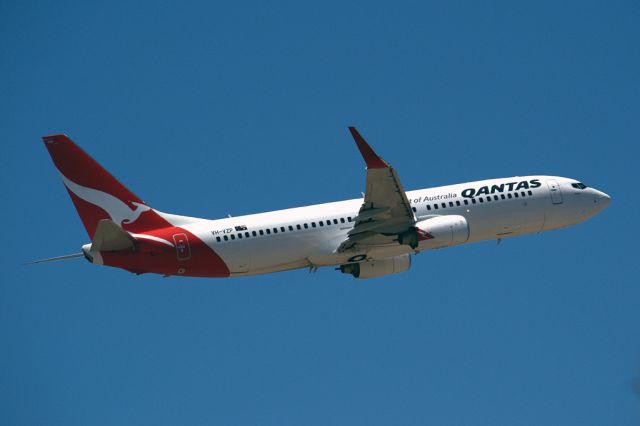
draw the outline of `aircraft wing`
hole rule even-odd
[[[364,196],[364,201],[355,220],[354,228],[349,231],[347,240],[343,241],[337,251],[342,252],[361,246],[372,246],[392,243],[402,239],[401,235],[413,231],[416,218],[405,193],[397,173],[388,163],[378,156],[354,127],[348,127],[367,166],[366,189]]]

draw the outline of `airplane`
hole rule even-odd
[[[609,196],[574,179],[555,176],[536,175],[493,179],[408,191],[404,190],[396,170],[377,154],[354,127],[348,127],[366,166],[366,188],[362,198],[213,220],[165,213],[152,208],[129,190],[64,134],[45,136],[43,140],[89,236],[91,242],[82,246],[81,253],[42,260],[35,263],[79,257],[85,257],[90,263],[120,268],[136,274],[153,273],[165,276],[214,277],[238,277],[307,268],[313,273],[320,267],[331,267],[361,280],[407,271],[411,265],[411,255],[426,251],[486,240],[495,240],[558,229],[578,224],[603,211],[612,200]]]

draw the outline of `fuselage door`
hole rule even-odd
[[[191,256],[190,247],[187,235],[184,233],[177,234],[173,234],[173,238],[176,250],[177,258],[180,261],[184,261],[190,259]]]
[[[561,204],[563,201],[562,194],[559,186],[557,181],[553,179],[548,179],[547,182],[548,187],[551,195],[551,199],[553,204]]]

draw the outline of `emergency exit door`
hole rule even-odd
[[[563,201],[562,194],[559,186],[557,181],[553,179],[550,179],[546,181],[550,192],[551,198],[553,204],[561,204]]]

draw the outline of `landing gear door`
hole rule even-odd
[[[561,191],[557,181],[553,179],[548,179],[547,182],[548,187],[550,192],[551,198],[553,204],[561,204],[563,201],[563,199]]]
[[[184,261],[190,259],[190,247],[187,235],[184,233],[180,233],[178,234],[174,234],[173,238],[176,250],[177,258],[180,261]]]

